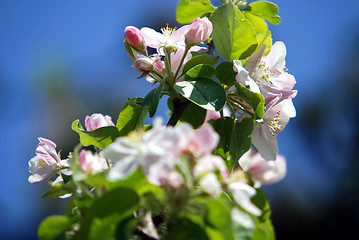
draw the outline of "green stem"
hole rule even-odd
[[[166,74],[168,78],[168,80],[171,86],[172,82],[172,78],[173,78],[171,66],[171,53],[166,52],[165,59],[165,64]]]
[[[178,67],[174,76],[174,80],[175,82],[178,75],[180,70],[185,58],[186,58],[186,56],[188,52],[191,47],[191,46],[186,45],[186,47],[180,63]]]

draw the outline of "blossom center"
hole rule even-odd
[[[266,67],[266,62],[262,61],[259,62],[257,69],[255,69],[253,76],[254,79],[258,81],[258,79],[263,78],[268,84],[272,84],[271,80],[270,82],[270,77],[273,77],[274,75],[275,74],[270,71],[269,67]]]
[[[176,31],[177,28],[176,27],[172,28],[170,28],[168,24],[167,22],[166,27],[161,28],[161,30],[164,36],[165,35],[167,37],[171,35],[174,31]]]
[[[267,118],[263,119],[263,122],[267,124],[272,135],[272,136],[276,136],[283,128],[283,125],[279,124],[279,119],[283,118],[282,117],[282,114],[281,116],[280,111],[278,111],[276,115],[272,118]]]
[[[36,166],[41,167],[46,165],[46,163],[43,159],[36,164],[38,165]]]

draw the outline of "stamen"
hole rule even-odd
[[[282,117],[282,114],[281,116],[280,111],[278,111],[276,115],[275,115],[273,119],[264,119],[264,122],[267,124],[272,135],[272,136],[276,136],[283,128],[283,125],[279,124],[279,119],[283,118]]]
[[[169,25],[167,22],[166,27],[161,28],[162,33],[166,36],[168,36],[172,34],[177,28],[176,27],[172,28],[168,27]]]
[[[39,167],[41,167],[47,164],[46,163],[43,159],[37,163],[38,168]]]

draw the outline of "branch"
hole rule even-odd
[[[190,101],[184,98],[180,99],[181,98],[175,98],[172,100],[173,106],[173,111],[171,117],[168,122],[167,125],[168,126],[175,126],[185,110],[188,105],[189,105]]]

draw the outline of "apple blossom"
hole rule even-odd
[[[94,154],[90,151],[84,149],[80,151],[78,159],[80,168],[87,174],[92,173],[90,174],[95,174],[101,172],[106,169],[108,168],[107,162],[104,158],[97,154]]]
[[[199,184],[202,188],[203,191],[212,196],[216,196],[215,197],[219,196],[222,191],[221,185],[218,180],[216,175],[212,172],[209,172],[203,177],[201,179],[199,183]]]
[[[151,72],[154,68],[154,62],[151,58],[144,55],[138,53],[138,54],[135,55],[135,60],[132,66],[130,66],[134,69],[136,69],[139,71],[143,73],[147,73]]]
[[[92,131],[102,127],[110,126],[114,126],[114,124],[110,116],[106,115],[105,116],[99,113],[95,113],[90,116],[86,116],[85,121],[85,126],[87,131]]]
[[[256,216],[260,216],[261,214],[261,210],[251,202],[251,198],[256,194],[256,190],[252,187],[245,183],[240,181],[236,181],[238,182],[233,182],[229,184],[228,188],[233,195],[234,200],[245,210],[250,213],[251,213]]]
[[[187,32],[185,33],[186,43],[189,45],[196,45],[208,39],[212,32],[213,28],[212,23],[208,20],[207,16],[203,18],[198,18],[194,19],[192,23],[187,27]]]
[[[133,26],[127,26],[124,32],[125,32],[124,36],[126,41],[133,47],[139,50],[141,50],[145,47],[143,38],[142,37],[139,29]]]
[[[277,155],[279,151],[278,149],[278,145],[276,136],[284,129],[286,125],[289,121],[289,117],[286,113],[285,108],[289,107],[283,102],[275,105],[271,107],[266,109],[263,119],[255,122],[252,134],[251,135],[252,143],[256,148],[261,155],[265,160],[275,160]]]
[[[266,185],[273,184],[280,181],[285,177],[286,173],[286,160],[283,156],[278,154],[275,161],[267,161],[258,153],[254,153],[250,150],[241,157],[238,162],[244,171],[250,173],[253,180],[255,184],[253,185],[257,188],[261,186],[261,184]]]
[[[28,179],[29,182],[35,184],[44,182],[51,178],[62,166],[63,168],[62,162],[58,153],[55,152],[56,144],[50,140],[44,138],[38,137],[39,143],[36,149],[36,156],[32,158],[29,162],[29,166],[28,170],[32,175]],[[64,160],[64,166],[68,162]]]
[[[185,49],[185,35],[184,35],[187,30],[187,28],[188,24],[178,29],[174,28],[169,28],[167,24],[166,28],[161,28],[162,33],[157,32],[153,29],[146,27],[141,28],[140,31],[141,36],[143,37],[147,46],[158,49],[158,50],[162,48],[173,47],[176,49],[174,50],[181,49]]]

